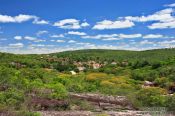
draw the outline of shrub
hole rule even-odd
[[[66,97],[67,97],[67,91],[65,87],[65,86],[60,83],[56,83],[58,84],[48,84],[44,86],[48,89],[51,89],[52,91],[52,93],[48,96],[49,98],[58,99],[62,99]]]
[[[166,106],[167,107],[169,111],[174,111],[175,113],[175,94],[171,96],[169,96],[167,97]]]
[[[24,95],[23,91],[22,91],[15,89],[9,89],[9,90],[2,92],[0,92],[0,102],[1,106],[4,106],[5,105],[10,108],[15,109],[19,109],[22,104],[24,101]]]
[[[73,83],[68,86],[68,90],[71,92],[83,92],[84,88],[83,86],[78,83]]]
[[[127,81],[125,77],[114,77],[110,79],[109,80],[109,81],[116,84],[127,83]]]
[[[89,83],[86,83],[84,89],[86,92],[94,92],[98,90],[97,85]]]
[[[69,78],[63,77],[55,77],[54,79],[53,77],[53,82],[60,83],[64,85],[64,86],[70,84],[71,82]]]
[[[166,97],[164,96],[163,96],[166,92],[165,90],[157,87],[151,87],[149,88],[144,88],[138,91],[138,93],[136,95],[137,99],[141,102],[143,106],[158,106],[160,107],[163,106],[161,107],[165,106]]]
[[[105,81],[101,81],[100,85],[103,86],[114,86],[115,84],[107,80],[103,80]]]
[[[145,74],[139,70],[138,69],[134,71],[133,71],[131,75],[131,78],[137,80],[143,81],[145,77]]]
[[[152,64],[152,69],[156,69],[160,67],[161,67],[161,63],[157,62]]]
[[[107,78],[109,76],[105,73],[91,73],[87,75],[86,78],[87,81],[92,81],[101,80]]]
[[[168,87],[170,83],[169,82],[168,78],[164,77],[160,77],[162,78],[156,78],[154,82],[160,86],[160,87],[165,88],[163,87]]]

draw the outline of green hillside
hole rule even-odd
[[[155,50],[137,51],[117,50],[106,50],[100,49],[102,50],[96,49],[84,50],[70,51],[48,54],[52,57],[53,56],[67,58],[74,60],[79,60],[86,61],[91,59],[94,60],[102,60],[100,61],[106,60],[110,60],[121,61],[126,60],[130,61],[145,60],[152,61],[161,60],[165,60],[169,58],[171,58],[175,56],[175,48],[171,48],[173,49],[159,49]],[[35,60],[38,58],[42,56],[48,56],[47,54],[39,55],[17,55],[4,53],[0,53],[0,59],[6,61],[4,60],[13,59],[26,59],[35,58],[31,60]]]
[[[84,50],[70,51],[53,54],[51,55],[55,55],[59,57],[66,57],[71,58],[77,60],[75,59],[87,60],[91,59],[110,60],[120,60],[118,61],[125,60],[131,61],[140,60],[147,60],[151,61],[160,60],[165,60],[167,59],[175,56],[175,50],[174,48],[172,49],[159,49],[155,50],[139,51],[135,51],[117,50],[102,50],[96,49],[88,50]]]
[[[168,111],[174,111],[175,105],[175,49],[161,49],[157,50],[137,51],[111,50],[82,50],[62,52],[61,53],[43,54],[39,55],[35,54],[22,55],[16,54],[0,53],[0,112],[8,112],[13,114],[14,112],[28,116],[29,115],[40,115],[31,112],[31,111],[42,110],[52,110],[56,111],[61,110],[71,110],[71,108],[77,106],[84,110],[92,110],[93,106],[86,102],[81,100],[72,100],[69,95],[69,93],[94,93],[118,96],[126,96],[131,103],[135,108],[140,110],[144,107],[166,107]]]

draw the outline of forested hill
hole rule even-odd
[[[164,60],[165,60],[169,58],[175,57],[175,48],[171,48],[173,49],[162,49],[152,50],[140,51],[136,51],[118,50],[98,50],[100,49],[85,50],[69,51],[58,53],[50,54],[53,56],[62,57],[66,57],[75,60],[94,60],[102,60],[100,61],[108,60],[112,60],[117,61],[115,60],[121,61],[125,60],[130,61],[144,60],[153,61],[153,62],[159,60],[157,61]]]
[[[168,49],[159,49],[155,50],[137,51],[119,50],[115,50],[97,49],[79,50],[72,51],[58,52],[60,53],[44,54],[39,55],[37,54],[32,54],[24,55],[5,53],[0,53],[0,60],[6,61],[10,59],[20,60],[18,59],[25,60],[31,60],[34,62],[36,62],[34,61],[41,58],[39,57],[48,57],[61,58],[65,58],[77,61],[77,60],[82,61],[94,60],[97,61],[106,61],[104,60],[111,61],[145,61],[145,60],[150,62],[161,61],[166,60],[170,58],[174,58],[175,56],[175,48],[170,48]]]

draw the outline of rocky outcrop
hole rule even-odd
[[[63,107],[61,108],[66,109],[68,106],[69,105],[67,101],[61,100],[51,99],[41,98],[33,97],[31,100],[30,106],[31,105],[37,108],[36,110],[48,110],[50,108],[59,107]]]
[[[125,96],[107,96],[99,94],[84,93],[83,95],[83,93],[81,94],[71,93],[69,94],[71,98],[82,99],[80,100],[85,100],[92,103],[92,104],[96,106],[96,108],[98,107],[103,110],[108,110],[123,109],[128,109],[133,110],[135,109],[131,103],[129,102]]]
[[[58,112],[54,111],[56,112],[52,111],[53,112],[46,111],[42,111],[44,112],[40,112],[42,116],[152,116],[148,113],[144,113],[135,111],[127,111],[119,112],[111,111],[103,112],[99,112],[83,111],[64,111]]]
[[[61,112],[54,111],[50,112],[52,111],[44,111],[40,112],[42,116],[91,116],[94,114],[92,112],[88,111],[59,111]]]
[[[37,110],[48,110],[52,108],[56,109],[59,108],[63,109],[67,109],[70,107],[71,110],[87,110],[91,110],[91,109],[95,111],[104,111],[104,110],[108,111],[122,109],[132,110],[136,110],[132,104],[125,96],[109,96],[100,94],[86,93],[69,93],[70,101],[69,99],[63,100],[52,99],[46,98],[42,98],[34,96],[31,96],[31,100],[29,104],[30,104],[29,106],[33,107]],[[87,107],[82,105],[72,103],[72,101],[76,100],[77,98],[78,102],[80,100],[88,102],[89,105],[87,109]]]

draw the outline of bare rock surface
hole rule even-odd
[[[74,93],[70,93],[69,96],[72,98],[76,98],[89,101],[90,102],[92,102],[99,106],[100,108],[108,110],[109,109],[123,108],[131,110],[134,110],[135,109],[132,104],[133,103],[129,102],[125,96],[108,96],[100,94],[84,93],[80,93],[82,94],[78,93],[78,94]]]
[[[99,115],[108,116],[152,116],[149,114],[144,114],[138,111],[129,111],[121,112],[113,111],[99,112],[83,111],[59,111],[61,112],[57,111],[59,112],[53,111],[42,111],[44,112],[40,112],[42,116],[101,116]]]
[[[94,114],[92,112],[88,111],[62,111],[58,112],[54,111],[44,111],[40,112],[42,116],[91,116]]]
[[[41,98],[33,97],[31,100],[30,104],[33,106],[41,106],[37,108],[39,109],[37,110],[41,109],[39,110],[44,109],[46,110],[50,107],[57,107],[55,106],[66,107],[64,108],[68,107],[68,102],[64,100],[60,100],[52,99]]]

